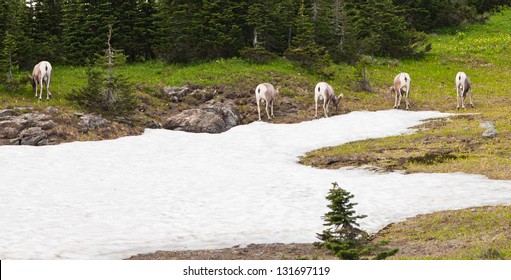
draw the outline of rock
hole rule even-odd
[[[6,127],[2,126],[2,123],[0,123],[0,139],[10,139],[15,138],[17,137],[19,133],[18,129],[11,127]]]
[[[109,124],[109,121],[101,117],[89,114],[89,115],[85,114],[77,115],[79,114],[76,115],[80,117],[80,121],[79,125],[81,126],[80,131],[83,132],[91,131],[97,128],[103,127]]]
[[[145,128],[157,129],[161,129],[162,127],[162,125],[160,123],[153,120],[149,120],[143,123],[143,124]]]
[[[214,100],[210,100],[197,109],[192,109],[184,111],[177,115],[170,117],[163,126],[163,128],[173,130],[179,130],[198,133],[221,133],[241,123],[241,116],[232,103],[222,103]]]
[[[30,108],[16,108],[14,109],[0,110],[0,139],[6,139],[1,142],[4,143],[11,143],[17,145],[45,145],[48,143],[46,131],[52,129],[56,126],[55,122],[49,119],[50,116],[43,113],[35,112],[31,112],[22,114],[22,112],[30,111]]]
[[[498,135],[498,132],[494,129],[496,128],[491,128],[487,129],[484,133],[483,131],[482,137],[485,138],[493,138]]]
[[[164,128],[166,129],[183,131],[199,133],[219,133],[227,130],[225,127],[225,123],[220,116],[211,112],[206,111],[198,109],[193,109],[187,110],[179,114],[168,119],[168,121],[164,124]]]
[[[49,106],[46,110],[46,112],[51,114],[58,113],[59,111],[59,109]]]
[[[26,129],[21,132],[18,138],[11,140],[12,145],[25,145],[38,146],[47,145],[48,141],[46,132],[39,127],[32,127],[27,129]]]
[[[44,130],[49,130],[55,127],[56,126],[55,122],[54,122],[51,120],[48,121],[39,123],[39,125],[38,126],[42,128]]]
[[[488,129],[492,128],[496,128],[495,124],[491,121],[485,121],[481,123],[480,122],[479,128]]]
[[[181,101],[183,97],[188,95],[193,91],[188,87],[187,86],[181,87],[167,86],[162,88],[162,93],[169,96],[172,102],[177,102]]]
[[[16,115],[16,114],[15,110],[11,109],[3,109],[5,110],[0,110],[0,118],[3,118],[12,116]]]
[[[233,103],[222,103],[215,100],[211,100],[201,105],[200,109],[214,113],[220,115],[224,121],[226,126],[226,130],[227,130],[241,123],[241,117],[239,111],[235,107]]]

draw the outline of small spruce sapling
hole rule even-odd
[[[322,242],[316,244],[330,250],[338,257],[344,259],[359,259],[361,255],[369,254],[386,244],[382,243],[370,246],[368,244],[369,235],[364,231],[358,228],[357,220],[367,217],[366,215],[356,215],[353,209],[356,204],[350,201],[355,195],[341,188],[335,181],[332,188],[326,197],[331,202],[327,207],[331,210],[323,216],[325,222],[324,225],[329,227],[321,233],[316,235]],[[396,253],[398,249],[381,252],[373,259],[383,259]]]
[[[123,53],[112,48],[110,41],[112,37],[112,27],[110,24],[108,36],[108,46],[103,56],[98,56],[96,62],[99,67],[91,68],[88,72],[87,84],[82,88],[73,91],[68,95],[68,99],[75,102],[80,106],[99,113],[103,115],[128,115],[133,111],[136,105],[136,99],[132,92],[133,90],[132,86],[125,77],[114,72],[115,67],[122,64],[126,61],[126,57]]]
[[[327,206],[330,210],[323,218],[325,222],[324,225],[329,227],[320,234],[316,234],[318,238],[323,241],[320,245],[332,251],[339,257],[345,259],[358,259],[361,251],[367,239],[367,233],[358,228],[357,220],[367,217],[364,215],[356,215],[353,207],[358,204],[350,201],[354,195],[343,189],[334,181],[332,188],[326,197],[331,203]]]

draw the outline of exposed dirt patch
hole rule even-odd
[[[450,211],[445,211],[412,217],[403,222],[388,225],[378,233],[371,237],[371,245],[384,241],[389,243],[381,249],[399,249],[398,253],[389,259],[511,259],[511,225],[509,221],[511,214],[511,206],[489,206]],[[245,247],[236,246],[231,248],[212,250],[169,251],[158,251],[153,253],[136,255],[129,258],[131,260],[295,260],[299,259],[320,260],[334,260],[339,258],[333,256],[327,249],[317,247],[312,244],[252,244]]]
[[[302,259],[317,260],[338,259],[327,250],[318,248],[312,244],[285,244],[277,243],[275,244],[251,244],[245,247],[236,246],[231,248],[212,250],[167,251],[158,251],[154,253],[146,254],[141,254],[128,258],[131,260],[293,260]]]

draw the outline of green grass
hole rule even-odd
[[[412,79],[410,97],[412,104],[412,110],[435,110],[454,113],[469,113],[477,115],[461,118],[452,118],[450,122],[440,121],[423,127],[417,134],[356,142],[337,147],[326,148],[311,152],[301,159],[302,163],[319,167],[337,168],[342,166],[370,164],[389,170],[401,169],[410,172],[462,172],[486,175],[491,178],[500,179],[511,179],[511,131],[509,90],[511,86],[511,37],[511,10],[507,9],[495,15],[485,24],[472,25],[438,35],[430,35],[433,50],[420,60],[403,60],[399,66],[372,65],[368,68],[371,76],[371,82],[377,93],[370,97],[363,93],[350,93],[358,99],[348,99],[348,106],[352,108],[368,107],[374,109],[390,108],[394,99],[387,91],[395,74],[402,71],[410,73]],[[456,111],[456,96],[454,77],[458,71],[464,71],[470,76],[473,86],[474,101],[476,108],[463,111]],[[478,127],[483,120],[491,120],[496,124],[499,135],[493,139],[484,139],[480,136],[484,130]],[[429,157],[433,154],[433,162],[420,159]],[[364,105],[357,105],[358,101]]]
[[[399,259],[511,259],[511,241],[509,237],[511,233],[511,206],[497,206],[495,207],[483,207],[452,211],[444,211],[425,215],[421,215],[393,225],[379,233],[373,242],[378,242],[382,240],[390,240],[388,247],[392,248],[397,247],[401,249],[393,259]]]

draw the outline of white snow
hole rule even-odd
[[[148,130],[141,136],[96,142],[78,142],[42,147],[0,146],[0,259],[117,259],[157,250],[170,250],[230,247],[239,244],[283,242],[315,242],[317,233],[323,229],[321,216],[327,211],[325,196],[334,181],[355,195],[357,214],[369,215],[359,222],[364,229],[374,232],[388,224],[422,213],[484,205],[511,204],[511,182],[490,180],[482,176],[461,174],[422,174],[404,175],[400,173],[380,174],[358,169],[322,170],[306,167],[296,163],[298,157],[313,149],[357,140],[410,133],[409,127],[419,124],[423,119],[448,116],[437,112],[412,112],[390,110],[374,112],[355,112],[339,116],[296,124],[280,125],[261,122],[236,127],[223,134],[198,134],[161,130]]]

